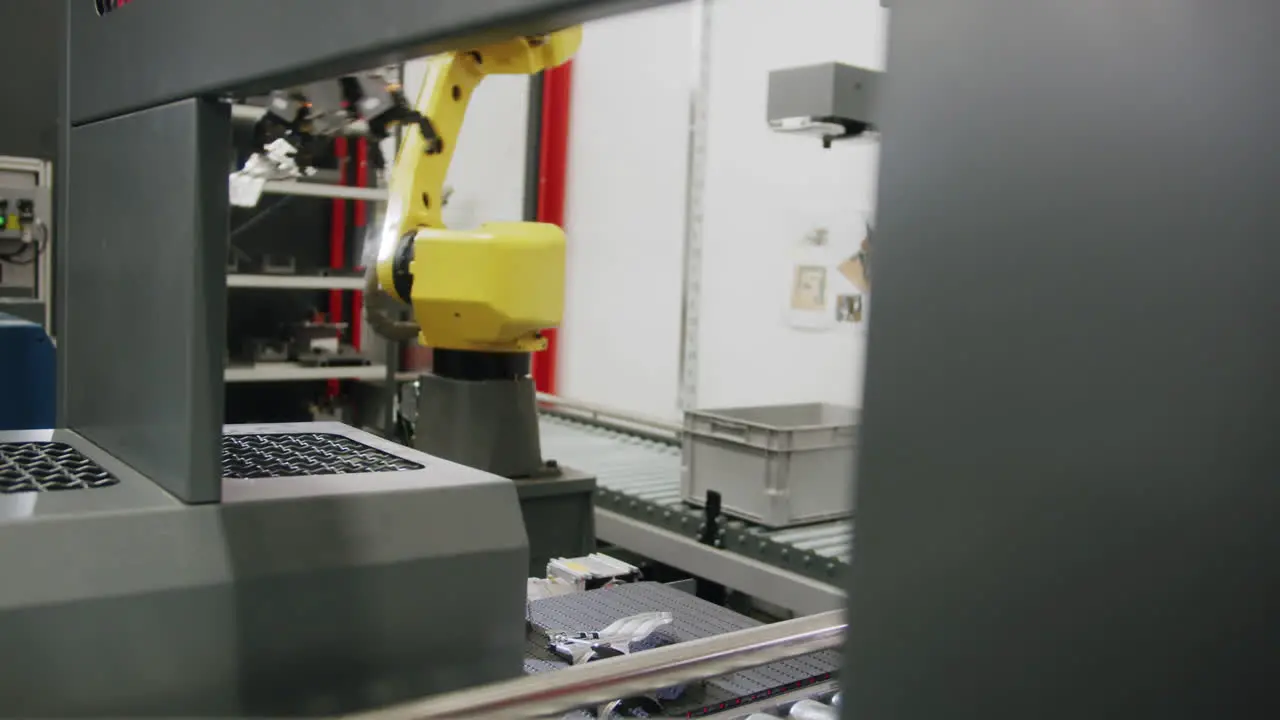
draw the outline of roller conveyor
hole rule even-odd
[[[653,541],[678,537],[686,542],[695,541],[702,523],[702,511],[683,503],[680,482],[681,465],[680,446],[676,439],[630,432],[595,422],[544,412],[540,425],[544,456],[597,476],[599,489],[596,500],[598,532],[604,540],[645,554],[646,548],[636,547],[626,540],[648,532]],[[852,522],[848,520],[827,522],[801,527],[776,530],[733,519],[721,531],[717,545],[730,555],[745,557],[779,571],[778,578],[804,577],[832,590],[841,586],[852,555]],[[608,527],[624,524],[628,538],[609,538]],[[695,574],[701,574],[698,569],[657,557],[653,558]],[[804,611],[816,608],[790,608]]]

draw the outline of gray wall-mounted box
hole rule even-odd
[[[770,71],[768,81],[767,118],[770,123],[795,118],[837,118],[875,125],[875,92],[882,73],[854,66],[833,62],[815,65]]]
[[[720,493],[723,513],[771,527],[784,527],[851,516],[854,502],[853,475],[858,412],[852,408],[814,403],[803,404],[690,411],[685,414],[683,450],[682,490],[685,501],[702,506],[709,490]]]

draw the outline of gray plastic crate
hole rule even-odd
[[[860,414],[854,408],[815,403],[691,411],[685,413],[683,451],[682,492],[686,501],[701,506],[709,490],[720,492],[723,513],[776,528],[850,516],[853,512],[855,432]]]

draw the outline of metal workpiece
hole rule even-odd
[[[191,97],[234,92],[243,95],[264,94],[272,90],[337,76],[447,50],[471,47],[498,39],[544,33],[607,15],[659,4],[663,0],[469,0],[465,2],[430,2],[418,0],[362,0],[358,4],[336,0],[273,0],[270,16],[290,19],[286,25],[264,21],[264,8],[258,0],[166,0],[125,4],[101,17],[92,2],[68,2],[70,43],[70,122],[78,124]]]
[[[847,626],[841,612],[833,612],[751,628],[562,669],[551,674],[541,674],[371,712],[348,716],[346,720],[430,720],[436,718],[490,718],[494,720],[550,716],[671,686],[712,677],[841,646]]]
[[[274,451],[266,463],[298,473],[224,479],[220,503],[186,505],[94,443],[68,430],[0,433],[0,450],[10,462],[31,462],[39,475],[55,460],[10,450],[16,443],[67,444],[115,481],[87,487],[0,493],[0,667],[0,708],[12,716],[265,716],[338,714],[518,675],[524,650],[523,601],[528,552],[515,491],[510,481],[437,459],[334,422],[227,427],[226,434],[238,448],[264,437],[286,448],[289,437],[337,437],[322,459],[300,447],[293,457]],[[385,472],[386,455],[416,467]]]
[[[71,161],[66,169],[68,227],[60,243],[58,297],[59,425],[77,431],[188,503],[215,502],[220,495],[219,440],[224,401],[222,351],[225,346],[225,249],[228,221],[226,172],[230,164],[230,122],[226,105],[209,100],[186,100],[69,130]],[[90,3],[73,3],[72,10],[90,10]]]

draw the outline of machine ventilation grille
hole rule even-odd
[[[224,436],[222,442],[221,466],[223,478],[244,479],[386,472],[420,469],[423,465],[377,449],[341,435],[322,433],[301,433],[297,434],[252,434]]]
[[[32,492],[92,489],[118,484],[119,480],[106,470],[71,446],[63,443],[30,441],[0,443],[0,494],[10,494]]]

